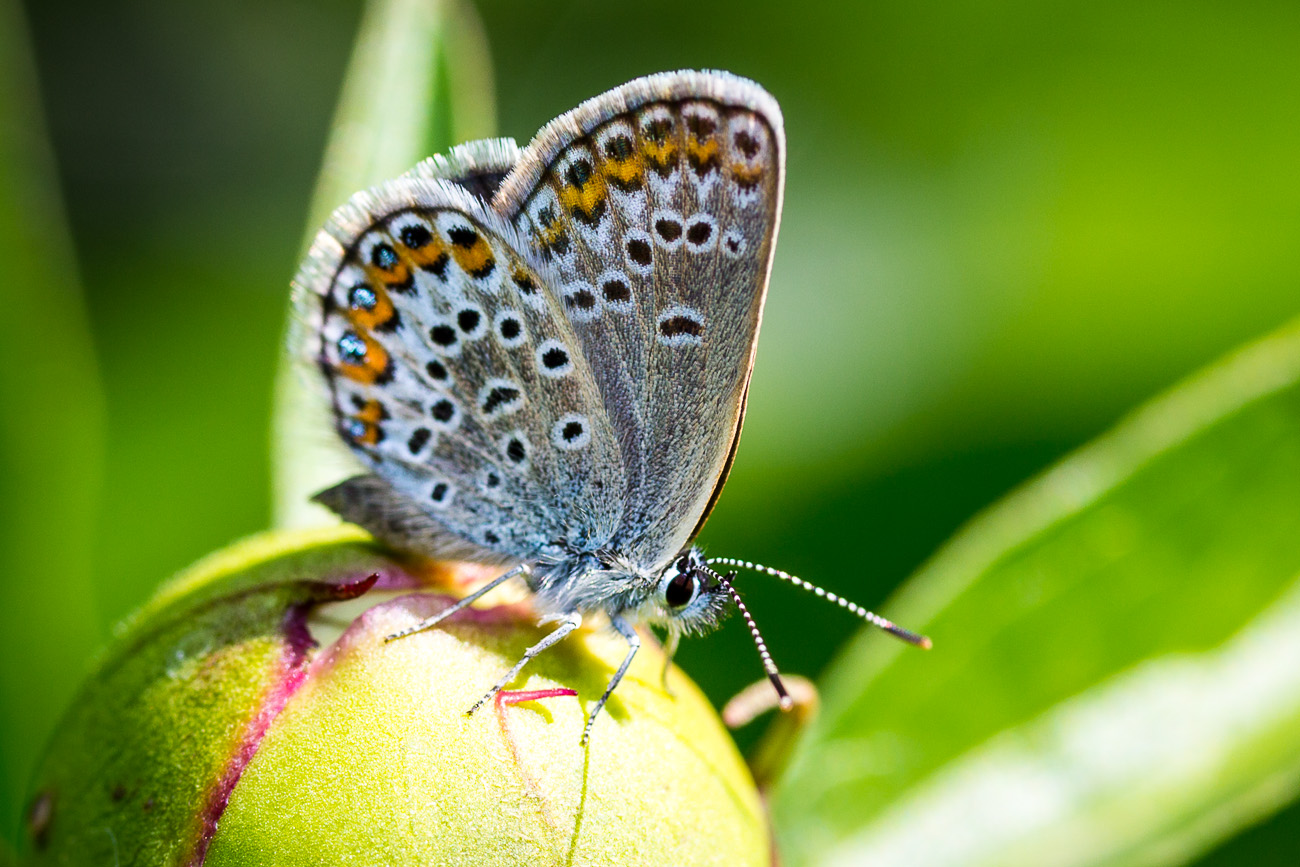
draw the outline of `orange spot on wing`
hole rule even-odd
[[[750,166],[740,163],[732,163],[731,168],[731,173],[737,184],[743,188],[748,189],[755,187],[762,181],[764,170],[762,166]]]
[[[421,267],[436,268],[440,262],[445,262],[447,257],[447,248],[436,236],[432,236],[428,243],[417,249],[404,246],[399,246],[399,252],[403,259],[409,262],[414,267]]]
[[[634,153],[623,159],[607,158],[602,165],[600,170],[607,179],[616,187],[623,190],[632,190],[640,187],[643,181],[645,167],[643,158],[640,154]]]
[[[665,117],[655,117],[651,115],[638,125],[640,148],[647,162],[662,176],[667,176],[675,166],[679,158],[680,144],[677,125],[673,120]]]
[[[389,356],[386,350],[368,334],[362,333],[359,335],[366,345],[366,353],[361,362],[355,364],[343,360],[338,367],[341,373],[356,382],[367,385],[373,384],[389,373]]]
[[[453,245],[452,254],[458,265],[466,272],[475,277],[486,277],[493,270],[495,263],[491,248],[480,234],[471,247],[467,248]]]
[[[718,124],[716,118],[708,114],[687,113],[683,115],[683,125],[687,131],[686,135],[685,146],[688,161],[697,174],[702,175],[720,166],[720,147],[717,135]]]
[[[379,423],[386,418],[387,414],[379,400],[369,400],[352,418],[362,423],[363,429],[360,435],[352,437],[353,442],[359,445],[366,445],[373,446],[378,444],[382,437]]]
[[[370,309],[350,307],[347,312],[347,319],[359,330],[374,330],[382,327],[393,319],[395,312],[391,299],[386,291],[375,286],[372,290],[376,298],[376,304]]]
[[[670,137],[662,141],[657,141],[646,139],[643,143],[643,151],[648,162],[661,174],[667,174],[675,166],[678,155],[678,143]]]
[[[560,202],[565,211],[580,219],[590,222],[596,221],[603,210],[608,194],[605,178],[601,172],[593,172],[580,187],[566,182],[561,188],[559,195]]]
[[[536,232],[539,246],[544,250],[551,251],[562,255],[567,251],[569,240],[566,223],[555,215],[549,206],[539,214],[540,227]]]
[[[362,264],[368,281],[373,287],[403,287],[409,285],[412,278],[412,270],[410,265],[400,258],[391,268],[386,270],[372,264]]]
[[[686,148],[688,159],[691,164],[697,171],[704,172],[717,166],[719,147],[716,138],[710,137],[703,139],[693,135],[687,139]]]

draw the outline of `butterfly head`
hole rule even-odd
[[[660,575],[656,596],[657,605],[663,612],[659,620],[671,630],[670,647],[675,647],[677,634],[704,631],[712,628],[733,604],[744,619],[754,641],[766,673],[776,691],[781,709],[788,710],[794,705],[754,620],[734,585],[735,571],[723,574],[713,569],[714,565],[734,566],[766,573],[798,586],[834,603],[895,636],[927,650],[931,645],[928,638],[901,627],[851,602],[788,573],[747,561],[719,557],[705,559],[699,549],[691,547],[682,552]]]
[[[670,644],[675,647],[677,634],[704,631],[714,627],[725,612],[733,605],[743,617],[754,641],[767,674],[779,697],[779,706],[786,711],[794,705],[753,619],[732,582],[736,573],[721,574],[712,568],[697,548],[691,547],[682,552],[661,574],[657,592],[658,604],[667,615],[662,619],[671,631]]]
[[[727,610],[731,597],[719,575],[707,565],[699,548],[692,547],[685,550],[668,565],[660,575],[656,591],[656,600],[660,622],[672,629],[685,633],[695,633],[707,631],[715,626]]]

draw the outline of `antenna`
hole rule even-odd
[[[752,617],[732,583],[736,573],[733,571],[724,576],[709,568],[709,573],[718,580],[731,596],[747,624],[757,648],[767,675],[779,697],[779,706],[784,711],[788,711],[794,707],[794,701],[784,686],[780,674]]]
[[[798,577],[784,571],[751,562],[730,558],[718,557],[706,559],[709,565],[720,564],[761,572],[785,581],[825,599],[847,610],[853,614],[902,640],[923,649],[929,649],[933,646],[930,639],[906,629],[848,600]]]

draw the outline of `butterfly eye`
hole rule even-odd
[[[697,591],[697,584],[691,572],[680,572],[669,581],[664,589],[664,599],[668,606],[675,609],[680,608],[688,604],[695,598]]]

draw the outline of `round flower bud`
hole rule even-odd
[[[662,653],[648,640],[583,746],[584,718],[624,654],[627,645],[599,630],[581,630],[533,660],[513,684],[470,716],[466,711],[543,635],[525,599],[463,611],[429,630],[390,642],[385,637],[451,604],[430,586],[486,577],[481,570],[402,562],[353,529],[268,534],[213,556],[168,585],[126,625],[61,722],[38,771],[26,818],[24,864],[238,865],[413,864],[464,865],[769,865],[772,858],[765,815],[748,772],[716,715],[692,683],[674,669],[661,687]]]

